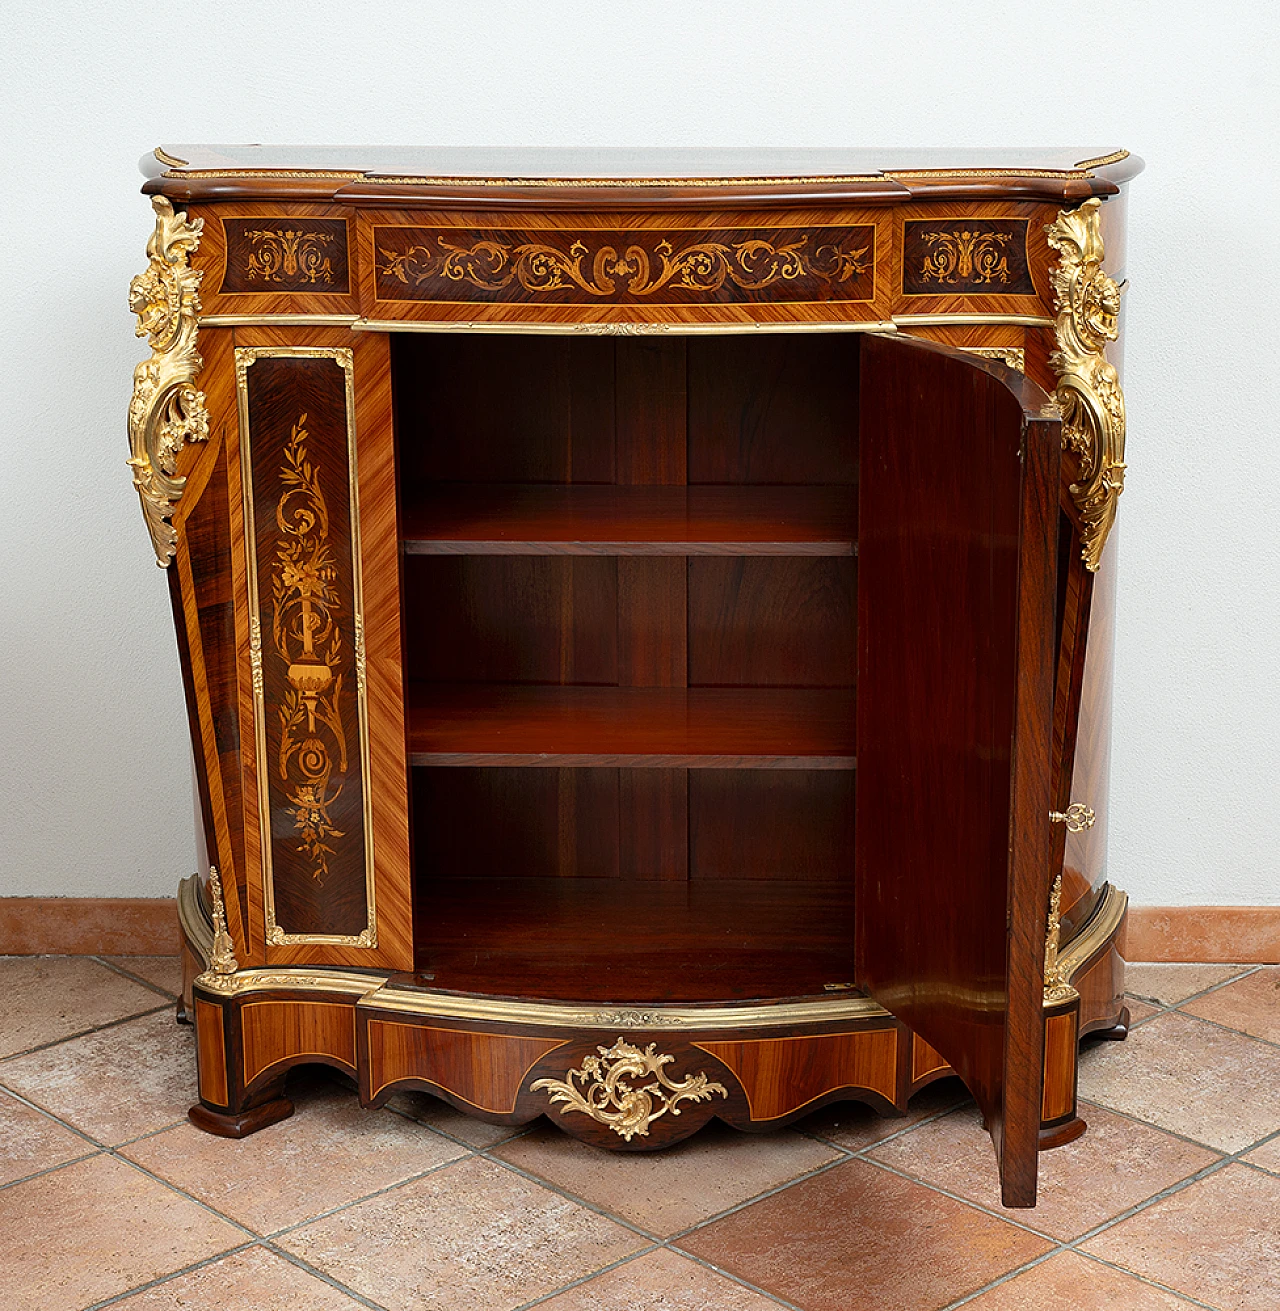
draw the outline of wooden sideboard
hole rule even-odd
[[[485,1120],[520,1124],[539,1116],[602,1148],[661,1148],[716,1118],[767,1130],[846,1097],[901,1115],[915,1090],[954,1071],[980,1103],[995,1144],[1006,1205],[1034,1205],[1038,1150],[1076,1137],[1076,1046],[1086,1032],[1123,1036],[1123,894],[1106,882],[1105,835],[1115,551],[1106,549],[1124,473],[1124,408],[1116,367],[1125,187],[1141,163],[1124,152],[529,152],[166,146],[143,160],[156,226],[129,300],[153,352],[134,373],[130,462],[158,563],[168,570],[198,774],[202,876],[180,885],[188,1014],[197,1026],[201,1128],[238,1137],[288,1115],[287,1070],[320,1061],[355,1077],[365,1106],[417,1087]]]

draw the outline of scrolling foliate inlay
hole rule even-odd
[[[286,664],[289,689],[279,707],[280,737],[275,765],[290,804],[299,850],[307,856],[312,877],[323,883],[335,839],[345,835],[331,820],[331,809],[342,792],[349,761],[342,709],[344,651],[338,622],[337,570],[329,541],[329,515],[321,484],[321,468],[308,457],[305,413],[293,424],[279,475],[283,488],[275,514],[280,535],[271,575],[273,611],[272,634],[277,654]]]
[[[349,292],[347,224],[343,219],[292,219],[268,227],[262,219],[224,218],[223,223],[227,244],[225,269],[219,295],[290,291],[342,294]]]
[[[378,292],[381,299],[468,299],[462,284],[486,292],[528,297],[556,296],[577,303],[652,301],[660,293],[695,298],[771,299],[768,292],[848,300],[870,300],[874,261],[874,228],[867,224],[849,229],[785,230],[764,235],[691,231],[653,238],[635,230],[566,236],[563,244],[518,238],[530,234],[486,233],[385,228],[376,229]]]
[[[980,284],[1007,284],[1010,280],[1008,257],[1003,248],[1012,240],[1011,234],[1005,233],[956,230],[948,232],[931,231],[923,234],[923,241],[933,249],[922,263],[921,275],[923,282],[935,281],[941,284],[973,283]]]
[[[729,1093],[722,1084],[710,1082],[706,1073],[693,1074],[678,1082],[670,1080],[664,1068],[676,1059],[673,1055],[658,1053],[653,1042],[643,1050],[620,1037],[611,1047],[598,1046],[598,1055],[585,1058],[579,1070],[568,1070],[566,1080],[540,1079],[531,1084],[530,1091],[548,1090],[550,1105],[563,1104],[561,1114],[579,1112],[607,1126],[628,1142],[636,1135],[647,1137],[651,1123],[665,1114],[680,1115],[680,1101],[710,1101],[714,1093],[727,1098]]]
[[[192,385],[204,364],[196,348],[202,272],[190,268],[189,257],[198,248],[204,220],[188,221],[185,213],[176,213],[166,197],[152,197],[157,225],[147,244],[148,268],[130,283],[129,307],[139,317],[135,335],[147,337],[153,354],[136,366],[128,417],[131,469],[159,566],[166,567],[176,551],[177,534],[170,521],[187,480],[176,474],[176,457],[186,442],[207,440],[208,420],[203,393]]]
[[[1049,244],[1060,257],[1049,273],[1055,296],[1057,348],[1049,357],[1059,381],[1054,396],[1063,415],[1063,448],[1079,455],[1079,479],[1069,488],[1081,518],[1081,555],[1087,569],[1096,573],[1114,520],[1125,477],[1125,404],[1116,369],[1104,357],[1106,343],[1117,340],[1121,287],[1102,270],[1104,251],[1099,212],[1101,201],[1092,197],[1075,210],[1062,212],[1046,230]]]
[[[1027,254],[1027,219],[953,219],[949,220],[906,220],[903,230],[903,290],[906,295],[954,296],[1035,295]]]

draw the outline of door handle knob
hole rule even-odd
[[[1051,811],[1049,816],[1051,823],[1064,823],[1070,833],[1079,833],[1090,828],[1094,825],[1096,817],[1094,812],[1087,804],[1076,802],[1068,806],[1066,812]]]

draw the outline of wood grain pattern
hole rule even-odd
[[[951,1069],[946,1059],[918,1035],[912,1035],[912,1054],[911,1077],[913,1084],[937,1072]]]
[[[877,1094],[889,1108],[896,1100],[899,1037],[893,1029],[868,1030],[791,1038],[765,1038],[725,1042],[697,1041],[692,1045],[714,1056],[732,1070],[746,1094],[752,1121],[764,1122],[795,1114],[809,1104],[849,1089]]]
[[[356,1074],[356,1050],[354,1009],[351,1003],[273,999],[269,1000],[247,1000],[240,1005],[240,1022],[243,1088],[249,1092],[281,1064],[295,1065],[304,1061],[330,1065],[352,1074]]]
[[[1044,1067],[1041,1117],[1044,1122],[1052,1122],[1074,1114],[1076,1099],[1076,1071],[1077,1013],[1072,1010],[1064,1013],[1048,1016],[1044,1022]]]
[[[1052,705],[1052,547],[1043,534],[1045,466],[1052,467],[1051,506],[1057,501],[1056,434],[1023,420],[1023,402],[996,372],[923,345],[867,338],[862,363],[857,806],[857,979],[946,1058],[977,1098],[999,1146],[1006,1205],[1033,1205],[1041,1075],[1040,958],[1048,884],[1048,720]],[[1028,410],[1041,404],[1019,379]]]
[[[381,1105],[397,1086],[421,1088],[493,1116],[514,1116],[526,1075],[541,1058],[565,1045],[564,1039],[470,1031],[394,1021],[368,1016],[364,1021],[367,1033],[368,1059],[361,1102],[370,1106]]]
[[[221,1006],[196,998],[194,1002],[194,1014],[196,1031],[199,1095],[205,1101],[217,1106],[230,1106],[223,1011]]]
[[[854,711],[852,694],[847,689],[665,688],[621,688],[448,684],[417,684],[410,687],[408,739],[411,766],[586,767],[820,769],[854,769]]]
[[[438,879],[423,885],[417,899],[418,972],[434,977],[430,986],[464,992],[621,1004],[663,1001],[700,1001],[827,995],[825,984],[852,981],[852,890],[846,885],[798,880],[632,880],[579,878]]]

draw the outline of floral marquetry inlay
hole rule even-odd
[[[1029,271],[1027,252],[1028,221],[996,219],[943,219],[939,220],[909,220],[904,223],[903,272],[903,292],[908,295],[954,296],[1033,295],[1035,290]]]
[[[577,1111],[607,1126],[628,1142],[636,1135],[647,1136],[652,1123],[665,1114],[680,1115],[680,1101],[710,1101],[714,1094],[727,1098],[729,1093],[722,1084],[711,1082],[704,1072],[673,1082],[664,1069],[676,1060],[675,1056],[658,1053],[653,1042],[643,1050],[620,1037],[611,1047],[598,1046],[598,1055],[585,1058],[580,1069],[567,1071],[566,1080],[538,1079],[530,1087],[530,1091],[548,1090],[551,1105],[562,1104],[561,1114]]]
[[[555,298],[560,303],[661,303],[654,298],[676,296],[679,304],[702,298],[736,301],[819,298],[870,300],[874,268],[874,227],[869,226],[837,229],[783,229],[761,233],[685,231],[667,234],[632,231],[603,231],[586,234],[488,233],[454,230],[379,228],[374,233],[379,299],[467,300],[478,291],[499,294],[501,299]]]
[[[310,863],[312,877],[323,881],[333,849],[331,842],[344,834],[332,821],[331,809],[343,790],[348,764],[347,742],[340,702],[343,694],[345,654],[337,618],[339,600],[335,585],[337,573],[329,538],[328,510],[321,484],[321,469],[308,456],[305,412],[292,427],[280,476],[284,488],[275,513],[280,535],[272,571],[273,639],[278,656],[287,664],[288,692],[279,706],[280,736],[276,767],[287,791],[299,845]]]
[[[219,294],[293,291],[343,295],[349,291],[349,274],[346,220],[336,219],[301,218],[273,223],[260,219],[227,218],[223,221],[227,239],[226,268]]]

